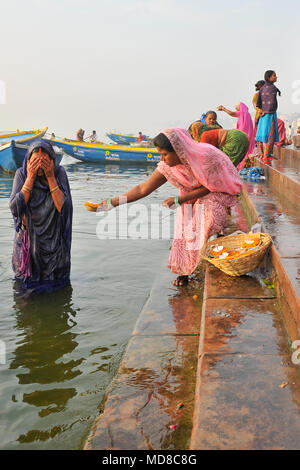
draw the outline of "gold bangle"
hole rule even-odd
[[[57,186],[56,186],[50,190],[50,194],[51,193],[57,190],[58,189],[60,188]]]
[[[22,189],[24,189],[29,192],[33,191],[32,190],[32,188],[30,188],[26,185],[24,184]]]

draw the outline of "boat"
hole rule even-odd
[[[43,137],[47,130],[47,126],[46,128],[39,130],[22,132],[18,132],[10,134],[2,135],[0,139],[0,166],[5,172],[13,173],[22,165],[24,157],[29,146],[32,142]]]
[[[0,146],[7,143],[13,141],[11,140],[22,142],[27,142],[32,141],[37,138],[41,138],[46,132],[48,128],[49,127],[44,127],[46,128],[36,130],[24,131],[22,131],[16,130],[16,132],[4,134],[0,134]]]
[[[160,159],[160,155],[155,148],[139,148],[127,146],[104,144],[90,143],[82,141],[54,138],[44,140],[62,149],[67,154],[81,161],[86,162],[100,163],[107,162],[112,162],[121,163],[121,162],[152,163],[156,164]]]
[[[107,137],[117,144],[123,144],[127,145],[133,143],[137,143],[139,142],[139,138],[136,136],[135,136],[128,134],[107,133],[106,133]],[[143,141],[148,141],[150,140],[149,136],[143,135],[142,134]]]

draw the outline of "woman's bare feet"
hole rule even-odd
[[[184,286],[188,284],[189,280],[189,279],[188,275],[180,275],[182,276],[178,276],[173,282],[173,285],[176,286]]]

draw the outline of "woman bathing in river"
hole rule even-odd
[[[65,169],[57,163],[55,153],[51,145],[43,141],[36,141],[30,146],[24,159],[23,167],[17,170],[14,179],[12,192],[9,204],[13,217],[16,231],[13,252],[13,269],[20,288],[28,293],[47,292],[55,290],[70,284],[70,258],[72,223],[72,202],[68,180]]]
[[[237,200],[236,196],[241,190],[241,181],[235,167],[225,154],[213,146],[194,142],[186,130],[177,128],[171,128],[158,135],[154,140],[154,144],[161,155],[161,159],[152,175],[143,183],[133,188],[123,195],[106,200],[95,206],[94,210],[108,210],[119,205],[123,196],[129,202],[133,202],[145,197],[168,181],[180,190],[179,196],[167,198],[162,204],[167,207],[178,206],[174,237],[168,263],[168,267],[179,276],[172,284],[182,286],[188,283],[189,275],[193,273],[201,259],[201,249],[211,235],[218,233],[222,233],[226,226],[226,208],[235,205]]]

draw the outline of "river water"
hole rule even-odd
[[[62,162],[67,171],[71,188],[74,209],[73,226],[71,287],[54,294],[47,294],[29,299],[19,298],[14,291],[13,274],[11,267],[11,257],[14,233],[12,218],[8,206],[8,201],[11,191],[13,178],[0,172],[0,216],[1,238],[0,263],[0,344],[2,354],[0,362],[1,384],[0,388],[1,406],[0,433],[2,449],[77,449],[81,447],[97,414],[106,391],[115,373],[139,313],[148,297],[154,280],[162,265],[166,264],[171,243],[168,239],[125,239],[124,230],[117,240],[99,238],[99,233],[105,233],[103,222],[99,229],[100,218],[94,213],[86,211],[83,204],[87,199],[94,202],[122,193],[143,181],[153,172],[153,166],[88,165],[74,162],[71,158],[65,157]],[[152,204],[159,204],[168,197],[178,193],[168,183],[142,201],[149,209]],[[131,227],[131,234],[148,224],[155,228],[158,219],[148,217],[148,222],[143,219]],[[173,216],[164,215],[163,219],[172,220]]]

